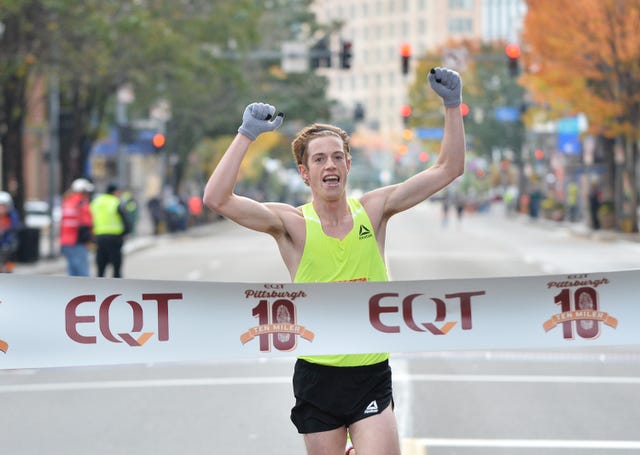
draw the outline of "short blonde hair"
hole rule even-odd
[[[350,137],[345,131],[338,127],[332,125],[315,123],[304,128],[292,142],[292,153],[297,164],[301,164],[306,165],[306,154],[310,141],[319,137],[332,136],[340,138],[343,143],[343,150],[348,159],[351,157],[350,152]]]

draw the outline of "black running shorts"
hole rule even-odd
[[[392,403],[392,380],[391,369],[387,361],[372,365],[355,367],[337,367],[317,365],[298,358],[295,365],[293,380],[293,386],[296,403],[291,412],[291,419],[300,434],[326,431],[349,425],[360,420],[380,413]]]

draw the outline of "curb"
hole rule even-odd
[[[13,274],[32,275],[47,275],[66,274],[66,262],[62,254],[54,258],[42,258],[32,264],[16,264]],[[123,248],[123,253],[125,256],[153,246],[157,243],[157,238],[153,237],[146,236],[142,237],[137,237],[125,241]]]

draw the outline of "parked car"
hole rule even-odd
[[[24,225],[29,228],[45,229],[51,227],[51,215],[53,216],[54,224],[58,225],[61,215],[61,210],[59,205],[55,204],[54,206],[53,213],[51,214],[49,208],[49,203],[41,200],[27,200],[24,205],[24,212],[25,214]]]

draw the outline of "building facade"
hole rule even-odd
[[[364,124],[384,137],[393,137],[402,129],[401,106],[407,103],[408,88],[415,76],[413,69],[417,57],[440,48],[449,41],[460,39],[480,39],[489,41],[500,39],[517,40],[525,10],[523,0],[317,0],[313,6],[318,22],[324,24],[339,22],[343,24],[341,31],[330,39],[334,57],[344,41],[352,43],[353,58],[350,69],[341,69],[339,58],[334,58],[332,68],[320,69],[329,79],[329,96],[338,101],[343,110],[342,115],[348,115],[361,105],[365,116]],[[413,51],[408,75],[402,75],[400,49],[404,43],[408,43]]]

